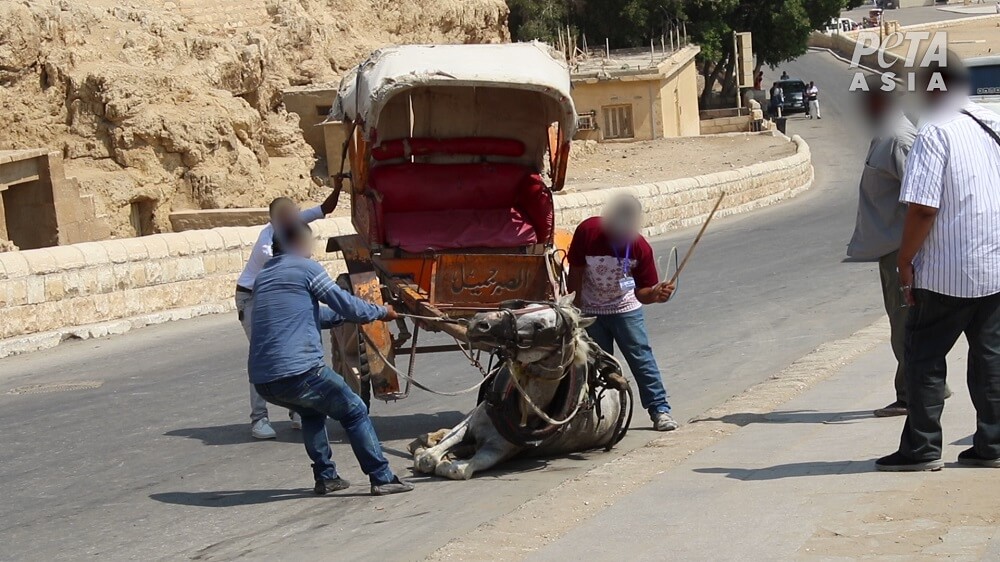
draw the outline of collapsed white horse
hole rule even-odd
[[[552,456],[602,447],[609,449],[623,438],[631,418],[632,400],[630,388],[617,361],[598,347],[583,330],[593,319],[582,318],[570,295],[555,303],[518,303],[509,308],[477,314],[468,322],[469,341],[496,347],[505,364],[487,384],[485,399],[456,427],[425,436],[409,445],[418,471],[454,479],[469,479],[476,473],[523,453],[535,456]],[[471,447],[474,451],[470,458],[467,453]]]

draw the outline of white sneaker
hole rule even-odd
[[[669,413],[663,412],[659,412],[652,416],[653,426],[656,431],[671,431],[676,430],[679,426],[678,422],[675,421]]]
[[[253,424],[251,433],[254,438],[263,440],[268,439],[276,439],[276,433],[270,423],[268,418],[262,418]]]
[[[294,430],[302,430],[302,421],[300,415],[297,413],[289,411],[289,417],[291,421],[291,428]]]

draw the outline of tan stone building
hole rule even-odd
[[[297,114],[299,118],[299,125],[305,140],[314,150],[317,156],[324,157],[326,152],[323,129],[317,126],[326,119],[337,93],[337,84],[313,85],[289,88],[282,92],[282,100],[288,112]]]
[[[62,154],[42,149],[30,150],[0,150],[0,239],[9,240],[20,249],[24,250],[105,239],[110,236],[110,228],[96,216],[93,200],[88,196],[81,196],[76,179],[65,177]]]
[[[576,138],[603,141],[651,140],[669,137],[700,135],[698,96],[698,75],[694,59],[700,50],[698,46],[687,46],[669,53],[636,50],[632,51],[611,51],[610,57],[576,62],[572,72],[573,97],[580,120],[580,130]]]

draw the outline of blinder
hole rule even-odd
[[[515,299],[501,302],[499,308],[502,313],[501,335],[517,349],[548,348],[563,345],[566,338],[571,337],[570,333],[563,333],[569,322],[565,312],[558,307],[547,303],[526,301],[521,299]],[[545,308],[552,310],[557,314],[557,321],[553,327],[536,327],[530,339],[521,338],[517,325],[517,321],[520,316],[543,309]]]

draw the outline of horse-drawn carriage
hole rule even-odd
[[[337,184],[350,194],[352,220],[357,234],[330,239],[327,251],[342,251],[349,272],[338,280],[341,286],[370,301],[392,304],[404,316],[393,335],[387,324],[349,325],[332,330],[334,368],[345,376],[364,399],[398,400],[408,395],[417,353],[462,350],[476,366],[483,346],[468,342],[464,320],[481,311],[496,310],[504,301],[554,301],[565,293],[564,272],[557,246],[552,193],[563,188],[569,149],[577,125],[567,66],[542,43],[496,45],[399,46],[378,50],[343,80],[330,117],[344,128],[346,139]],[[419,346],[420,330],[443,332],[455,338],[454,343]],[[409,356],[408,376],[395,369],[395,357]]]

